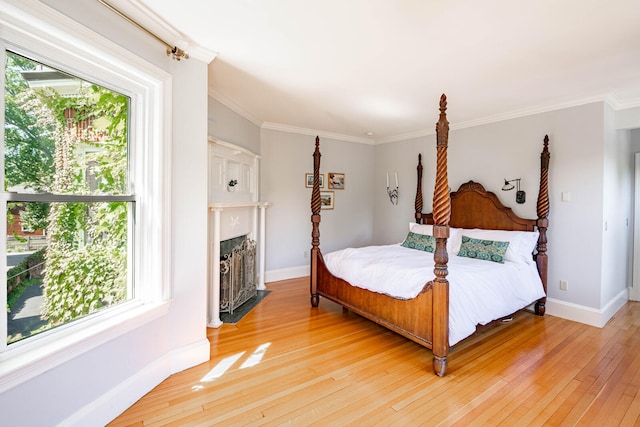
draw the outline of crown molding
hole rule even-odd
[[[597,96],[587,97],[561,103],[541,105],[489,116],[458,123],[450,124],[450,130],[455,130],[490,124],[513,119],[579,106],[599,102],[604,102],[608,104],[616,110],[631,108],[640,105],[640,99],[624,103],[618,102],[612,95],[595,95]],[[376,140],[376,144],[381,144],[406,140],[426,136],[435,135],[435,129],[429,129],[382,138]]]
[[[231,99],[221,94],[214,89],[209,87],[208,95],[236,113],[248,120],[258,127],[262,127],[263,122],[241,107]]]
[[[371,145],[375,145],[376,141],[372,138],[356,137],[349,135],[327,132],[311,129],[269,122],[264,122],[258,119],[250,113],[245,110],[233,101],[210,87],[208,95],[236,113],[243,117],[262,129],[273,130],[290,133],[315,136],[343,141],[361,143]]]
[[[481,118],[467,121],[451,126],[452,129],[461,129],[504,121],[539,114],[593,103],[600,102],[604,102],[606,97],[605,95],[597,95],[595,96],[587,97],[560,103],[540,105],[512,111],[495,115],[488,116]]]
[[[238,114],[249,120],[261,129],[265,129],[307,135],[314,135],[337,140],[375,145],[379,145],[435,135],[435,122],[433,128],[379,138],[368,138],[316,130],[269,122],[263,122],[259,120],[228,98],[223,96],[211,88],[208,94]],[[640,107],[640,98],[621,101],[613,94],[602,94],[559,103],[540,105],[484,117],[454,124],[450,124],[450,129],[455,130],[490,124],[523,117],[599,102],[604,102],[617,111],[632,108]]]
[[[184,42],[176,45],[178,46],[180,45],[185,46],[184,50],[188,53],[191,58],[198,60],[207,64],[211,63],[217,56],[219,53],[205,48],[199,45],[194,43]]]
[[[311,129],[292,126],[268,122],[264,122],[261,128],[265,129],[305,135],[319,136],[319,137],[338,140],[342,141],[360,143],[370,145],[375,145],[376,141],[370,138],[358,137],[342,134],[327,132]]]
[[[634,98],[622,101],[617,97],[612,94],[605,97],[605,102],[612,107],[616,111],[620,110],[624,110],[633,108],[640,107],[640,98]]]

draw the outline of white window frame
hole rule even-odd
[[[47,371],[167,313],[170,299],[170,195],[171,101],[172,84],[171,75],[56,11],[36,1],[7,2],[0,0],[0,62],[4,71],[6,50],[13,51],[111,89],[130,97],[129,137],[130,189],[135,196],[135,227],[133,238],[135,245],[130,254],[129,267],[135,289],[131,300],[10,345],[6,345],[7,327],[7,310],[0,310],[0,360],[0,393]],[[0,191],[0,238],[4,240],[6,235],[6,203],[12,196]],[[4,76],[0,83],[0,115],[3,125],[0,129],[0,137],[4,144]],[[6,241],[0,243],[0,269],[6,269]],[[0,287],[0,307],[6,307],[6,284]],[[3,147],[0,151],[0,170],[4,171]]]

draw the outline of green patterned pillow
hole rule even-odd
[[[458,253],[459,256],[491,261],[499,263],[504,263],[504,257],[510,242],[505,242],[488,240],[484,240],[472,238],[463,235],[462,240],[461,247]]]
[[[414,249],[430,252],[434,252],[436,243],[436,239],[432,236],[420,234],[409,232],[407,236],[401,246]]]

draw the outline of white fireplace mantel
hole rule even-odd
[[[209,210],[213,217],[211,223],[212,232],[210,236],[211,245],[210,249],[211,257],[211,282],[209,327],[218,328],[223,324],[220,318],[220,242],[229,238],[236,237],[240,235],[248,234],[251,239],[257,241],[258,257],[258,281],[257,290],[266,290],[264,279],[265,275],[265,212],[270,203],[266,202],[254,202],[252,203],[209,203]],[[240,222],[239,216],[235,217],[233,215],[234,211],[248,209],[252,210],[252,216],[251,227],[249,233],[245,233],[246,229],[239,227],[241,231],[235,232],[231,231],[230,234],[221,239],[222,234],[221,217],[225,211],[230,213],[229,217],[232,223],[237,219],[238,227]]]
[[[265,225],[266,210],[270,203],[258,200],[259,188],[258,184],[259,156],[243,148],[209,137],[209,200],[208,207],[209,215],[210,269],[209,322],[207,326],[217,328],[223,323],[220,319],[220,242],[235,237],[246,235],[257,243],[258,257],[258,271],[257,290],[266,290],[264,281],[265,271]]]

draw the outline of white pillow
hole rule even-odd
[[[462,242],[462,237],[464,229],[460,228],[456,228],[450,227],[450,235],[449,242],[451,242],[451,247],[450,254],[457,255],[460,250]]]
[[[432,236],[433,234],[433,225],[427,224],[421,224],[410,222],[409,223],[409,231],[414,232],[412,233],[427,235]]]
[[[446,247],[449,254],[457,254],[459,250],[461,245],[462,235],[462,229],[450,227],[450,234],[447,243]],[[419,224],[409,222],[409,231],[418,234],[433,236],[433,225],[427,224]]]
[[[532,254],[537,244],[539,233],[537,230],[532,232],[520,231],[492,230],[478,229],[464,229],[464,235],[477,239],[510,242],[505,255],[505,260],[520,263],[535,264]]]

